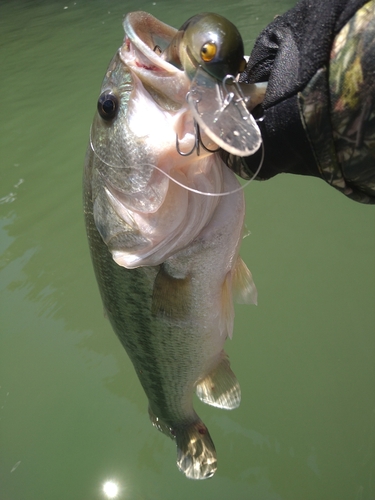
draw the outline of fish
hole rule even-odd
[[[187,478],[200,480],[212,477],[217,468],[216,450],[208,429],[193,408],[193,394],[209,405],[230,410],[239,407],[242,392],[224,350],[225,339],[232,337],[234,317],[233,296],[241,303],[257,303],[257,293],[251,273],[239,255],[243,233],[245,209],[244,194],[235,175],[222,161],[216,144],[203,130],[198,138],[206,145],[198,152],[195,119],[186,96],[191,89],[192,79],[182,64],[169,60],[168,50],[178,31],[145,12],[131,12],[124,19],[125,38],[109,65],[103,81],[91,130],[84,168],[83,191],[85,224],[92,261],[105,313],[131,361],[148,400],[150,418],[153,425],[176,442],[178,468]],[[184,155],[175,148],[177,136],[180,148],[193,153]]]

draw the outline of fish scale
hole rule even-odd
[[[181,405],[180,399],[181,389],[180,382],[176,382],[177,370],[171,367],[172,375],[168,378],[166,374],[169,360],[178,357],[178,372],[189,372],[190,360],[180,355],[185,352],[186,345],[180,337],[180,342],[176,342],[176,332],[169,323],[162,320],[162,324],[150,315],[153,287],[150,283],[157,274],[159,268],[145,267],[129,270],[119,266],[115,263],[110,252],[97,231],[93,217],[91,196],[89,189],[85,189],[85,210],[86,224],[93,263],[100,289],[105,310],[117,335],[131,358],[141,382],[152,401],[157,401],[160,408],[159,413],[165,421],[172,420],[163,412],[174,405],[171,412],[175,419]],[[166,404],[163,386],[168,385],[170,403]],[[191,358],[195,357],[196,353],[192,352]],[[131,335],[127,334],[130,330]]]

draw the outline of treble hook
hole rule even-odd
[[[249,100],[249,97],[245,97],[240,86],[238,82],[233,75],[226,75],[222,81],[222,86],[226,93],[221,111],[222,111],[233,101],[238,111],[242,119],[247,120],[249,113],[242,114],[240,107],[237,105],[242,102],[244,103],[246,111],[247,111],[246,105]],[[226,83],[230,78],[239,96],[236,100],[233,100],[235,96],[235,92],[229,92]]]
[[[196,149],[197,155],[198,157],[200,154],[200,146],[202,146],[207,152],[212,153],[219,151],[220,147],[214,150],[212,150],[206,147],[203,142],[201,136],[199,124],[197,123],[195,119],[194,120],[194,127],[195,137],[194,144],[192,148],[189,152],[182,152],[179,146],[179,141],[177,132],[176,134],[176,149],[178,153],[182,156],[188,156],[192,154]]]

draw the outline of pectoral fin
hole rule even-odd
[[[233,372],[230,367],[230,363],[227,356],[223,351],[223,356],[220,362],[196,387],[196,393],[200,400],[205,403],[214,406],[224,409],[233,409],[239,406],[241,398],[241,392],[239,384]]]
[[[191,305],[191,280],[189,276],[185,278],[175,278],[170,275],[162,264],[155,280],[154,285],[152,299],[152,307],[151,311],[154,316],[160,315],[177,320],[182,320],[189,317]]]

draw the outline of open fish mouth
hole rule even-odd
[[[120,53],[123,57],[126,64],[141,69],[148,71],[163,71],[175,74],[184,72],[159,56],[167,48],[177,32],[176,29],[160,21],[151,15],[145,12],[130,12],[125,18],[123,24],[124,30],[126,35]]]
[[[173,110],[179,109],[186,104],[186,97],[190,88],[190,82],[184,70],[178,68],[160,56],[169,45],[177,33],[176,29],[160,21],[150,14],[140,11],[127,14],[123,23],[125,34],[124,42],[119,51],[119,56],[125,65],[131,70],[132,74],[137,76],[156,102],[163,108]]]

